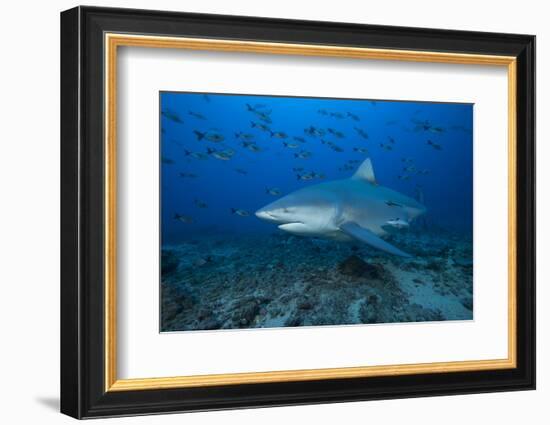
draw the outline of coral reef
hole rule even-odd
[[[414,256],[405,259],[384,254],[367,246],[296,237],[280,233],[269,235],[225,235],[207,236],[176,245],[164,246],[162,250],[161,311],[161,331],[172,331],[334,325],[455,320],[468,320],[473,318],[472,245],[471,235],[438,231],[430,232],[412,230],[389,237],[394,243]]]

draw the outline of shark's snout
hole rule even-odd
[[[263,208],[256,211],[255,214],[257,217],[263,220],[270,221],[277,221],[275,217],[267,210],[264,208]]]

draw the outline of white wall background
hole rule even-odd
[[[13,1],[4,3],[0,17],[1,50],[0,79],[0,196],[0,286],[0,421],[8,424],[31,423],[70,423],[71,419],[58,414],[59,348],[59,12],[78,4],[70,1],[54,0],[49,2]],[[133,424],[156,423],[218,424],[297,423],[304,421],[331,424],[340,422],[375,423],[445,424],[484,423],[514,424],[522,422],[536,424],[548,423],[550,416],[547,406],[550,395],[550,317],[549,262],[545,261],[550,253],[545,237],[550,236],[549,216],[550,204],[545,183],[550,180],[550,169],[544,165],[550,149],[546,143],[550,129],[545,119],[549,114],[550,34],[545,3],[533,0],[513,1],[477,1],[403,0],[362,2],[355,0],[324,1],[318,0],[275,0],[269,1],[235,0],[97,1],[97,5],[320,20],[487,31],[529,33],[537,35],[538,114],[540,125],[538,130],[538,259],[538,390],[534,392],[507,393],[309,406],[118,419],[109,422]]]

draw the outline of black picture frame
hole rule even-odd
[[[530,35],[504,34],[321,22],[91,7],[77,7],[61,13],[61,366],[61,412],[76,418],[83,418],[305,404],[535,389],[535,37]],[[104,36],[106,32],[130,33],[322,45],[514,56],[517,60],[517,367],[512,369],[288,382],[111,392],[105,392],[104,291],[104,145]]]

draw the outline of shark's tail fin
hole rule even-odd
[[[234,208],[230,208],[231,213],[234,214],[235,214],[237,210]]]
[[[184,150],[185,156],[190,156],[192,152],[186,149]]]
[[[196,136],[197,136],[197,140],[202,140],[204,138],[205,134],[206,133],[202,133],[196,130],[193,131]]]

